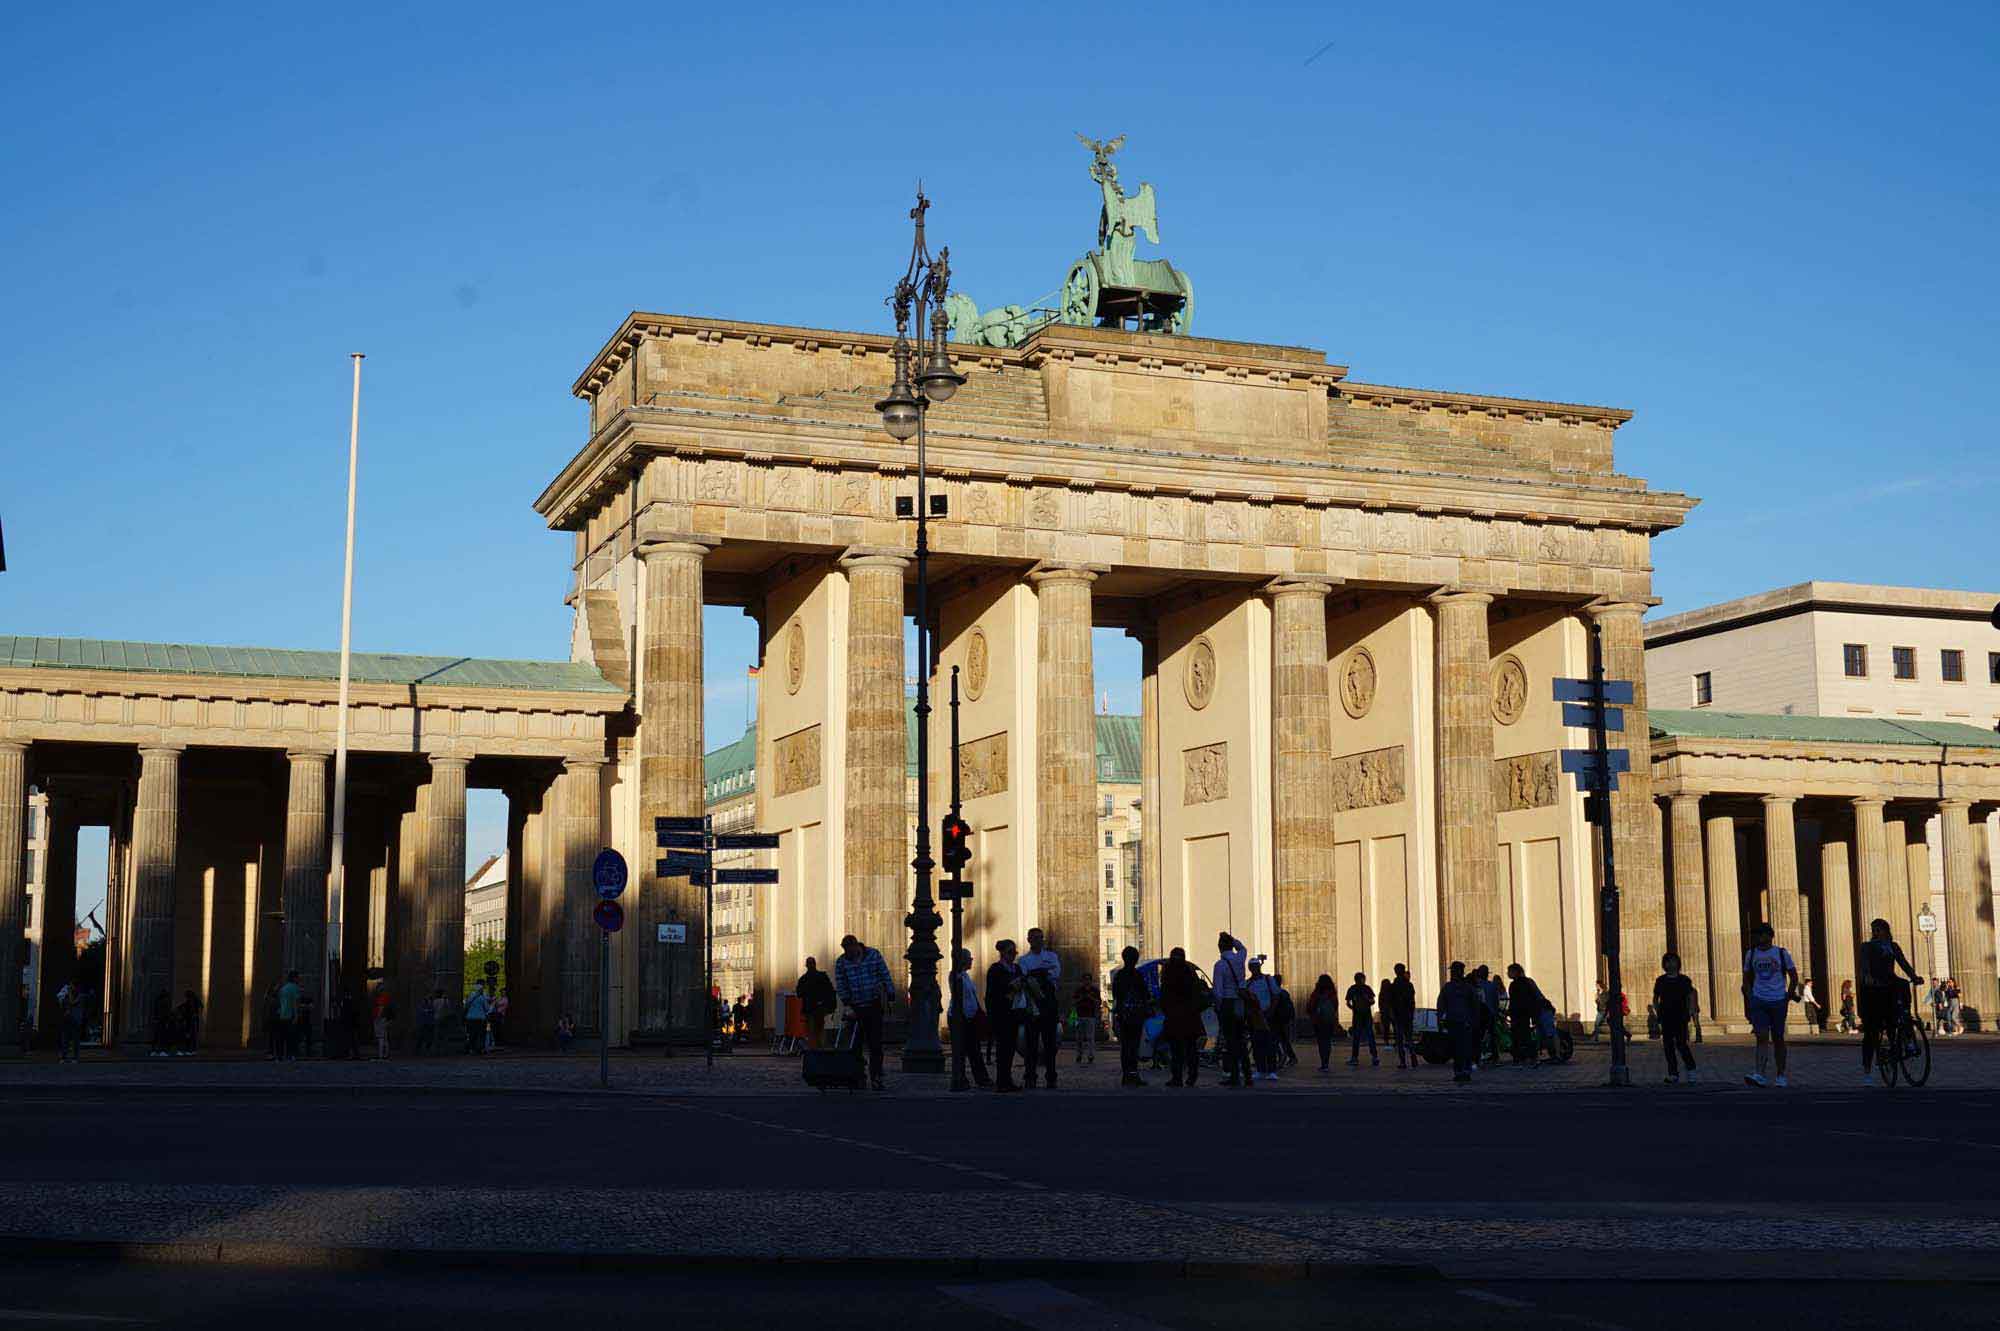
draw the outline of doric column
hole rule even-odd
[[[149,1039],[152,1009],[160,994],[171,994],[174,977],[176,879],[179,844],[179,778],[181,747],[147,746],[140,749],[140,772],[132,831],[132,891],[129,1000],[122,1022],[124,1038],[137,1042]]]
[[[1829,948],[1818,994],[1837,1014],[1842,983],[1856,978],[1857,947],[1854,902],[1852,829],[1827,818],[1821,822],[1821,886],[1823,927]]]
[[[1438,756],[1439,911],[1445,964],[1459,959],[1470,965],[1500,960],[1502,907],[1497,880],[1496,811],[1488,611],[1493,596],[1483,592],[1449,591],[1431,597],[1436,619],[1436,701]]]
[[[1741,991],[1741,978],[1744,955],[1735,840],[1735,819],[1726,812],[1711,812],[1705,820],[1707,905],[1709,928],[1709,962],[1714,1001],[1710,1014],[1723,1024],[1741,1026],[1747,1019]]]
[[[1993,1030],[2000,1015],[2000,1000],[1996,1000],[1995,952],[1991,889],[1980,873],[1967,800],[1946,798],[1939,803],[1944,852],[1945,920],[1948,960],[1947,973],[1960,984],[1965,1006],[1976,1011],[1980,1030]]]
[[[454,1001],[462,998],[465,942],[466,822],[466,757],[431,756],[425,860],[427,869],[425,958],[430,984]]]
[[[1806,963],[1806,949],[1801,910],[1796,838],[1795,797],[1767,794],[1762,800],[1764,816],[1763,823],[1769,922],[1773,928],[1776,942],[1791,951],[1802,968]]]
[[[0,739],[0,1046],[16,1045],[23,1015],[16,981],[26,960],[24,934],[27,916],[25,864],[27,744],[18,741]],[[44,952],[46,956],[48,929],[44,927]]]
[[[903,621],[905,557],[894,553],[853,551],[840,561],[848,579],[846,804],[845,813],[845,878],[847,919],[836,932],[851,931],[867,945],[879,948],[901,988],[907,979],[905,918],[914,896],[906,791],[908,762]]]
[[[1882,799],[1864,797],[1851,800],[1855,829],[1855,874],[1858,893],[1858,914],[1853,923],[1857,935],[1848,945],[1858,948],[1859,941],[1868,936],[1872,921],[1877,918],[1888,920],[1893,930],[1895,915],[1889,884],[1888,850],[1884,814],[1885,803]],[[1828,948],[1836,948],[1836,942],[1829,935]]]
[[[1716,1012],[1719,1006],[1711,978],[1709,918],[1699,791],[1680,791],[1669,796],[1669,819],[1672,848],[1672,883],[1675,925],[1674,948],[1681,957],[1683,970],[1694,983],[1705,1012]],[[1631,964],[1645,964],[1644,959],[1633,958]]]
[[[511,999],[510,1015],[518,1010],[524,1018],[523,1029],[540,1036],[553,1031],[556,1014],[551,1011],[559,991],[544,984],[545,949],[562,950],[563,943],[548,932],[550,887],[546,852],[554,783],[540,776],[522,782],[510,792],[510,800],[519,806],[518,856],[510,861],[509,874],[519,880],[519,913],[508,918],[510,950],[519,952],[508,973]]]
[[[1030,574],[1038,605],[1037,729],[1039,922],[1052,946],[1064,956],[1067,974],[1096,975],[1100,960],[1098,888],[1096,866],[1096,739],[1093,707],[1092,602],[1093,569],[1073,566],[1043,566]]]
[[[419,784],[410,787],[407,800],[398,814],[398,856],[384,945],[400,1015],[398,1027],[405,1040],[414,1041],[416,1007],[429,995],[431,974],[425,958],[429,918],[427,857],[430,792],[428,772]]]
[[[1634,601],[1594,604],[1589,611],[1600,627],[1606,679],[1630,681],[1635,701],[1624,709],[1624,730],[1613,744],[1629,753],[1630,771],[1619,775],[1619,789],[1611,794],[1612,837],[1619,881],[1621,946],[1626,956],[1655,959],[1665,948],[1666,920],[1657,813],[1651,794],[1650,748],[1642,620],[1647,607]]]
[[[1127,630],[1141,645],[1141,701],[1140,892],[1141,926],[1139,945],[1143,956],[1149,958],[1166,954],[1164,910],[1162,849],[1165,823],[1161,792],[1159,668],[1159,635],[1156,623]]]
[[[1272,610],[1272,708],[1274,819],[1274,935],[1275,973],[1293,976],[1295,982],[1335,970],[1336,901],[1333,862],[1332,734],[1325,602],[1332,585],[1327,581],[1285,579],[1268,589]]]
[[[1932,902],[1932,879],[1927,837],[1931,809],[1905,811],[1903,820],[1905,848],[1906,905],[1907,923],[1898,926],[1898,937],[1915,940],[1905,948],[1913,966],[1925,966],[1927,979],[1935,971],[1934,946],[1922,936],[1917,922]]]
[[[328,867],[328,754],[321,752],[289,752],[282,891],[283,931],[282,971],[298,973],[305,991],[321,996],[321,1012],[325,1012],[324,961]]]
[[[571,1014],[581,1031],[604,1036],[600,972],[601,934],[592,915],[598,899],[593,880],[593,864],[601,842],[601,763],[567,760],[556,784],[557,815],[555,849],[551,888],[560,891],[563,959],[560,989],[560,1011],[550,1017]],[[641,853],[649,856],[658,853],[648,846]],[[654,938],[641,938],[641,944],[653,944]]]
[[[36,1004],[39,1034],[46,1044],[55,1043],[61,1017],[54,997],[73,976],[77,965],[72,939],[76,917],[77,864],[79,831],[78,819],[64,798],[53,794],[48,805],[49,824],[41,910],[42,948]],[[0,784],[4,784],[5,774],[0,772]]]
[[[703,567],[708,545],[689,538],[644,540],[638,548],[645,567],[645,604],[639,730],[641,864],[634,865],[640,888],[628,927],[637,930],[636,1002],[633,1019],[638,1030],[656,1032],[695,1025],[702,1011],[702,976],[697,968],[684,966],[674,980],[680,994],[669,993],[669,954],[656,941],[656,925],[674,915],[689,926],[688,942],[698,948],[706,926],[703,895],[687,878],[657,878],[653,830],[655,818],[699,816],[703,810]]]
[[[1913,929],[1913,919],[1908,909],[1907,860],[1907,828],[1902,816],[1892,811],[1885,818],[1883,826],[1884,858],[1887,880],[1887,909],[1882,913],[1889,921],[1895,937],[1902,943],[1914,966],[1920,964]]]

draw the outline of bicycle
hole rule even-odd
[[[1931,1072],[1932,1064],[1930,1041],[1923,1024],[1914,1018],[1912,1003],[1898,1003],[1894,1018],[1882,1035],[1876,1055],[1876,1069],[1885,1086],[1894,1088],[1900,1079],[1915,1087],[1926,1085]]]

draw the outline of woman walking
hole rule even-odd
[[[1159,1002],[1163,1020],[1161,1035],[1168,1043],[1170,1059],[1170,1087],[1193,1087],[1197,1084],[1199,1067],[1198,1043],[1204,1033],[1200,1012],[1197,978],[1193,966],[1187,961],[1184,949],[1175,947],[1161,969]]]
[[[1073,1009],[1076,1021],[1076,1051],[1074,1060],[1076,1064],[1094,1063],[1101,1003],[1098,987],[1094,980],[1086,979],[1077,986],[1073,1002]]]
[[[1340,997],[1330,975],[1322,973],[1308,997],[1306,1011],[1312,1026],[1319,1053],[1319,1073],[1329,1073],[1332,1049],[1339,1030]]]

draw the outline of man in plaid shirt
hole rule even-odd
[[[883,1021],[886,1008],[894,1001],[895,993],[890,973],[879,950],[862,944],[850,933],[841,940],[842,956],[836,961],[834,978],[836,991],[867,1050],[871,1088],[878,1091],[883,1089]]]

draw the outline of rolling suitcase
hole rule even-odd
[[[803,1052],[802,1069],[804,1082],[822,1092],[832,1087],[844,1087],[851,1091],[859,1091],[865,1082],[865,1067],[858,1039],[858,1024],[846,1021],[837,1034],[834,1049],[809,1049]]]

